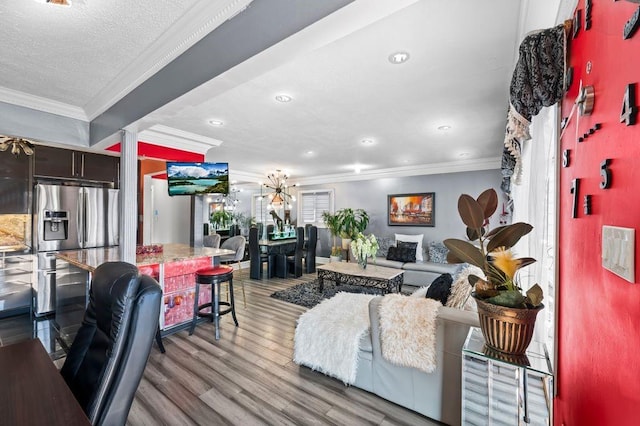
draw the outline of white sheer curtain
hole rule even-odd
[[[513,222],[528,222],[534,227],[533,231],[519,242],[514,249],[519,257],[533,257],[538,261],[520,270],[521,286],[526,289],[537,283],[541,286],[544,292],[544,310],[540,312],[536,324],[534,339],[546,344],[552,363],[554,363],[555,337],[557,230],[558,120],[558,106],[552,106],[543,110],[533,118],[530,131],[533,138],[525,143],[522,150],[523,172],[520,185],[512,185],[512,194],[514,205]]]

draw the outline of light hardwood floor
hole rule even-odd
[[[307,308],[270,298],[272,292],[315,278],[315,274],[295,279],[252,280],[248,278],[248,269],[234,272],[234,286],[239,327],[235,328],[230,314],[221,318],[221,340],[215,341],[212,323],[200,323],[191,337],[185,329],[165,338],[166,354],[161,354],[154,346],[128,418],[128,425],[257,425],[261,424],[288,425],[326,424],[333,425],[438,425],[425,417],[357,388],[345,386],[342,382],[293,363],[293,340],[296,320]],[[242,304],[241,280],[245,285],[247,307]]]

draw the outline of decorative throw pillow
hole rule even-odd
[[[423,235],[421,234],[415,235],[395,234],[396,246],[399,241],[408,242],[413,242],[417,243],[416,254],[416,261],[423,261],[422,247]]]
[[[415,245],[413,248],[409,247],[402,247],[390,246],[388,252],[386,259],[388,260],[404,262],[416,262],[416,252]]]
[[[378,244],[378,250],[376,254],[376,256],[385,257],[387,256],[389,247],[393,246],[395,244],[395,240],[393,238],[389,237],[379,237],[381,238],[377,238]]]
[[[443,306],[445,306],[449,297],[451,290],[451,285],[453,281],[452,276],[448,273],[444,273],[435,279],[429,287],[426,294],[426,298],[437,300],[441,302]]]
[[[447,259],[448,249],[444,244],[440,242],[431,242],[428,247],[429,261],[437,263],[447,263],[446,257]]]
[[[471,311],[477,311],[475,300],[470,296],[473,289],[468,280],[469,274],[481,277],[485,277],[481,269],[473,265],[463,264],[466,266],[456,276],[454,283],[452,284],[450,296],[447,301],[446,306],[449,307]]]

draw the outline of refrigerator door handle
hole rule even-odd
[[[79,192],[76,213],[76,218],[78,237],[79,247],[83,248],[85,244],[85,229],[84,206],[84,191],[80,187]]]

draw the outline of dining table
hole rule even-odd
[[[274,263],[273,267],[274,275],[280,278],[286,278],[287,273],[286,262],[286,254],[291,251],[295,250],[296,241],[296,237],[294,236],[290,238],[274,239],[262,239],[257,242],[262,251],[267,253],[272,258]]]
[[[10,425],[46,425],[50,426],[59,425],[70,426],[91,424],[80,405],[67,385],[41,343],[39,339],[32,339],[0,347],[0,374],[2,385],[0,389],[0,423]]]

